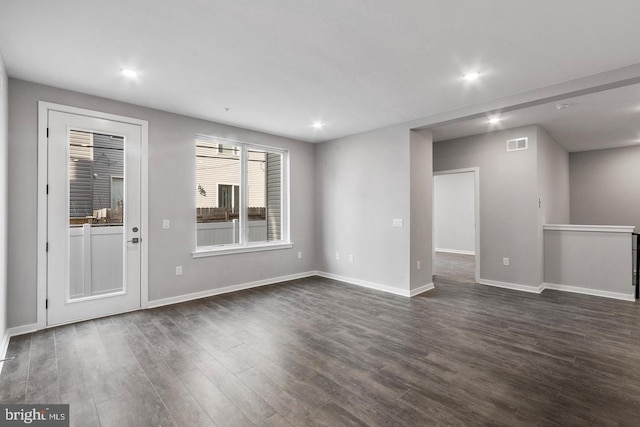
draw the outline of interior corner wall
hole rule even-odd
[[[570,153],[570,213],[571,224],[613,225],[635,226],[637,231],[640,227],[640,192],[638,188],[640,181],[640,146],[618,148]]]
[[[570,218],[570,201],[569,153],[542,128],[538,126],[538,162],[538,180],[541,203],[541,224],[569,224]]]
[[[396,289],[403,293],[409,291],[409,271],[407,264],[410,254],[409,222],[410,218],[410,183],[409,128],[401,126],[394,126],[321,143],[316,145],[316,200],[317,214],[320,219],[317,230],[317,262],[319,271],[342,277]],[[394,218],[404,220],[404,227],[395,229],[392,225]],[[336,259],[336,253],[340,253],[340,260]],[[354,262],[348,261],[352,253]]]
[[[149,245],[149,300],[154,301],[259,281],[315,271],[314,221],[314,148],[312,144],[115,101],[10,78],[9,93],[9,187],[8,236],[10,250],[8,265],[8,327],[16,327],[36,323],[37,284],[36,279],[37,208],[37,145],[38,101],[45,101],[145,120],[149,122],[148,169]],[[290,155],[290,216],[291,238],[295,248],[193,259],[192,252],[195,248],[195,134],[203,134],[286,149]],[[171,219],[171,229],[162,228],[162,219]],[[175,276],[176,265],[183,265],[183,276]],[[302,259],[297,259],[297,252],[302,252]]]
[[[480,220],[480,280],[539,287],[541,283],[541,261],[538,255],[538,196],[537,173],[537,126],[524,127],[445,141],[441,141],[433,143],[434,171],[441,171],[475,167],[479,168],[480,187],[479,192]],[[529,146],[527,150],[506,152],[506,140],[527,137]],[[503,266],[503,258],[509,258],[510,266]]]
[[[7,294],[7,285],[8,229],[8,118],[8,77],[1,54],[0,55],[0,359],[2,356],[2,345],[7,329],[7,311],[8,307]]]
[[[410,242],[410,286],[411,290],[433,283],[432,249],[433,245],[432,235],[433,225],[433,152],[431,131],[427,130],[410,131]],[[420,268],[417,267],[420,261]]]
[[[542,128],[537,126],[537,155],[539,204],[538,235],[539,244],[538,249],[541,283],[545,282],[544,259],[544,224],[570,224],[570,202],[569,155],[567,151]]]

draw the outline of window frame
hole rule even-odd
[[[195,249],[192,253],[192,258],[198,258],[260,251],[286,249],[294,247],[290,237],[290,183],[289,176],[290,164],[289,151],[281,148],[240,141],[208,135],[196,134],[194,149],[199,141],[218,144],[218,147],[231,145],[238,148],[238,155],[240,162],[240,202],[239,200],[240,243],[229,243],[216,245],[202,246],[197,245],[197,219],[194,213]],[[249,242],[248,199],[248,158],[250,150],[262,151],[268,153],[274,153],[282,156],[281,175],[281,229],[282,240],[270,241]],[[194,155],[194,179],[197,187],[197,155]],[[194,203],[194,209],[198,204]]]

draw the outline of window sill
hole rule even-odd
[[[293,243],[260,243],[244,246],[231,246],[227,245],[216,247],[217,246],[204,247],[191,253],[193,258],[200,258],[236,254],[285,249],[289,249],[293,247]]]

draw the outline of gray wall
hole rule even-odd
[[[634,291],[632,273],[631,235],[627,233],[593,232],[565,231],[546,230],[545,235],[544,247],[545,259],[545,282],[553,284],[583,288],[604,292],[610,292],[631,297]]]
[[[569,224],[570,220],[570,205],[569,201],[570,195],[569,160],[569,155],[565,149],[561,146],[542,128],[538,126],[537,142],[538,140],[538,180],[541,203],[541,220],[543,224]]]
[[[407,291],[410,287],[408,261],[410,257],[410,236],[409,232],[410,208],[410,184],[409,128],[402,126],[394,126],[326,142],[316,145],[316,201],[318,220],[316,232],[317,240],[317,264],[318,270],[346,277],[375,283]],[[392,228],[393,218],[403,219],[405,226],[401,228]],[[354,255],[354,263],[348,261],[349,253]],[[335,259],[335,252],[340,252],[340,260]]]
[[[289,139],[159,111],[18,80],[11,79],[9,90],[9,181],[13,183],[9,196],[9,220],[11,224],[8,241],[10,246],[8,280],[8,325],[12,327],[34,323],[36,319],[36,294],[37,102],[41,100],[147,120],[149,125],[149,299],[154,300],[314,270],[315,260],[313,237],[315,217],[314,208],[314,145]],[[282,148],[290,150],[291,212],[291,238],[295,245],[294,249],[192,259],[191,254],[195,247],[195,136],[198,133]],[[171,229],[162,230],[162,218],[171,219]],[[183,265],[183,276],[175,276],[176,265]],[[297,251],[304,253],[302,259],[297,259]]]
[[[432,219],[433,199],[433,172],[432,135],[429,130],[410,131],[410,225],[410,288],[414,289],[432,283],[433,268],[432,263],[432,233],[433,223]],[[421,269],[417,268],[417,261],[420,261]]]
[[[8,125],[8,78],[1,54],[0,55],[0,343],[5,335],[7,326],[7,257],[8,201],[8,137],[7,133]]]
[[[640,146],[570,153],[570,181],[571,187],[570,194],[571,224],[610,225],[624,225],[640,227]]]
[[[444,250],[470,252],[475,253],[475,174],[470,172],[439,175],[434,177],[434,248]]]
[[[543,224],[570,224],[570,206],[569,197],[570,193],[569,166],[569,153],[561,146],[541,127],[537,127],[537,145],[538,189],[540,201],[538,238],[539,240],[538,253],[541,276],[544,282],[546,263],[545,265],[544,239]]]
[[[480,279],[530,286],[539,286],[542,282],[542,274],[538,217],[537,150],[537,125],[434,143],[434,170],[438,171],[474,167],[479,167],[480,186]],[[520,151],[506,152],[506,140],[521,137],[528,137],[529,149]],[[502,266],[503,257],[510,257],[510,266]]]

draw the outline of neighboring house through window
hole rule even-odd
[[[284,150],[209,137],[201,137],[196,140],[196,250],[213,250],[217,248],[235,246],[240,247],[279,242],[286,242],[288,238],[287,206],[288,202],[286,198],[288,153]]]

